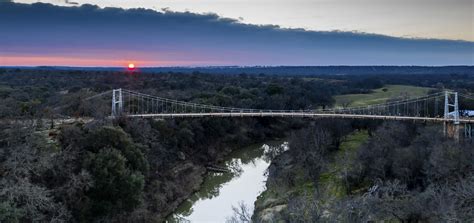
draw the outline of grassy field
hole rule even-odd
[[[346,191],[343,178],[344,174],[349,170],[353,168],[351,165],[351,161],[355,158],[359,146],[366,142],[368,140],[369,136],[367,131],[355,131],[348,135],[340,145],[340,149],[334,155],[334,159],[328,164],[329,166],[327,170],[321,173],[319,180],[318,187],[325,196],[328,201],[337,199],[346,196]]]
[[[375,89],[373,93],[367,94],[355,94],[339,95],[335,97],[336,102],[336,106],[341,107],[345,104],[351,107],[364,106],[383,103],[390,98],[394,98],[402,96],[415,97],[425,95],[432,89],[428,88],[412,86],[404,85],[387,85],[382,88]]]

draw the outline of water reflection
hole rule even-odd
[[[233,215],[232,206],[237,206],[239,202],[243,202],[249,206],[253,212],[253,204],[257,197],[264,189],[266,177],[265,173],[269,165],[271,159],[276,154],[287,149],[287,143],[275,142],[265,144],[261,146],[254,146],[242,149],[229,155],[227,161],[223,164],[231,171],[222,173],[209,172],[206,177],[200,190],[197,192],[181,205],[176,212],[168,221],[173,222],[225,222],[226,218]]]

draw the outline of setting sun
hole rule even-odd
[[[128,69],[135,69],[135,65],[133,63],[129,63],[131,64],[128,64]]]

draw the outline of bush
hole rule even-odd
[[[145,158],[144,154],[138,145],[134,144],[130,138],[122,129],[113,127],[101,127],[101,128],[94,130],[88,134],[85,140],[82,144],[85,148],[87,150],[93,153],[99,152],[105,148],[113,148],[119,150],[121,155],[123,155],[126,160],[126,164],[128,168],[135,171],[139,171],[145,174],[148,170],[148,163]]]
[[[100,150],[97,154],[89,153],[88,157],[85,162],[85,166],[90,172],[94,180],[94,185],[87,194],[92,200],[90,213],[94,216],[102,216],[107,214],[118,213],[125,211],[131,211],[136,207],[141,204],[143,194],[144,182],[144,176],[139,172],[127,168],[127,160],[119,150],[111,148],[105,148]]]

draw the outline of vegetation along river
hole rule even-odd
[[[176,212],[167,221],[172,222],[224,222],[234,214],[233,207],[237,207],[242,203],[248,207],[249,213],[253,213],[253,205],[257,197],[265,188],[266,172],[271,160],[272,152],[286,150],[288,146],[287,142],[277,141],[272,141],[240,149],[232,152],[221,166],[231,171],[225,172],[208,171],[207,175],[200,189],[177,208]]]

